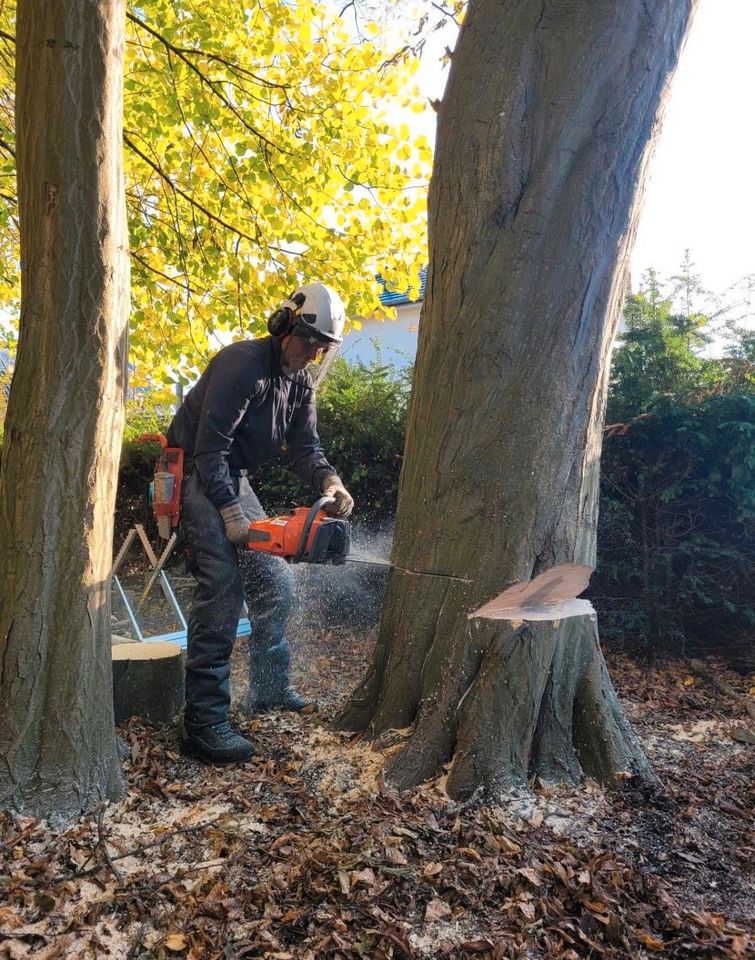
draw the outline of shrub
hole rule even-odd
[[[675,314],[671,298],[664,297],[652,273],[649,288],[628,298],[624,316],[626,326],[613,358],[606,435],[601,465],[601,495],[598,534],[598,564],[592,589],[604,636],[653,652],[662,648],[681,651],[689,641],[700,647],[729,644],[755,627],[755,540],[755,397],[752,392],[754,347],[752,334],[727,324],[724,356],[714,360],[703,349],[711,339],[711,324],[703,314],[688,310]],[[689,291],[689,275],[680,278]]]
[[[605,442],[602,463],[601,506],[598,539],[598,566],[593,587],[603,635],[650,651],[662,648],[683,651],[689,641],[700,647],[724,645],[755,627],[755,396],[738,393],[705,399],[697,404],[681,404],[632,420],[624,434],[611,436]]]

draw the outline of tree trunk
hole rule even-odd
[[[624,294],[627,256],[635,233],[641,184],[667,90],[697,0],[513,0],[472,0],[452,61],[447,91],[440,109],[435,162],[430,192],[430,271],[421,324],[391,571],[374,662],[338,718],[340,725],[377,734],[391,728],[410,728],[406,742],[388,763],[387,778],[404,788],[439,772],[450,761],[447,788],[455,797],[525,779],[532,774],[575,782],[582,774],[606,780],[622,771],[651,772],[622,714],[606,670],[594,621],[587,617],[515,630],[499,622],[467,621],[467,614],[514,582],[527,580],[556,563],[594,563],[600,447],[610,352]]]
[[[113,724],[109,597],[113,518],[125,394],[128,297],[128,247],[122,167],[122,82],[125,17],[124,0],[18,0],[16,117],[22,273],[20,340],[6,421],[0,484],[0,806],[57,819],[82,812],[102,798],[117,798],[123,792]]]

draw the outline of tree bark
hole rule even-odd
[[[79,813],[104,798],[116,798],[123,792],[113,724],[109,589],[114,505],[125,396],[128,299],[128,247],[122,162],[122,85],[125,18],[124,0],[19,0],[17,27],[17,150],[22,272],[22,297],[19,346],[6,420],[0,484],[0,806],[58,819]]]
[[[165,641],[116,643],[112,648],[113,672],[113,697],[115,720],[119,724],[134,716],[139,716],[153,724],[172,724],[184,706],[184,660],[180,645]]]
[[[376,653],[366,676],[337,719],[340,726],[378,734],[390,728],[411,728],[403,747],[388,763],[387,778],[404,788],[438,773],[450,761],[447,788],[455,797],[540,775],[573,782],[584,774],[606,780],[623,771],[652,773],[622,713],[605,668],[594,619],[582,618],[516,630],[499,622],[468,621],[466,615],[516,581],[526,581],[556,563],[594,563],[600,450],[610,350],[623,300],[627,258],[634,237],[647,158],[660,126],[663,103],[697,0],[515,0],[502,6],[495,0],[471,0],[454,55],[439,120],[429,204],[430,268],[421,323],[390,576]]]

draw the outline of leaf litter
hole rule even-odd
[[[129,793],[124,801],[53,834],[43,821],[0,815],[0,957],[225,960],[258,957],[272,960],[478,958],[732,958],[755,956],[754,813],[755,751],[733,734],[748,723],[725,698],[676,660],[648,670],[619,655],[609,658],[612,676],[663,785],[651,789],[627,779],[611,790],[589,781],[576,788],[533,781],[527,789],[511,790],[492,803],[452,803],[443,791],[443,778],[399,795],[381,777],[383,754],[371,744],[334,731],[327,724],[337,704],[351,690],[371,652],[375,630],[303,631],[296,649],[295,679],[305,693],[321,697],[321,714],[307,717],[273,714],[236,722],[255,741],[256,757],[240,767],[206,767],[180,754],[176,729],[154,729],[135,718],[120,729],[132,752],[124,767]],[[743,694],[755,682],[708,660],[709,668]],[[234,677],[242,681],[245,651],[234,653]],[[393,750],[403,735],[398,731],[378,745]]]

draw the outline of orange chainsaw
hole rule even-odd
[[[331,497],[321,497],[310,507],[296,507],[289,513],[254,521],[250,525],[247,545],[249,549],[282,557],[292,563],[304,562],[308,563],[341,565],[345,563],[351,547],[351,526],[348,521],[329,517],[322,508],[335,500]]]

